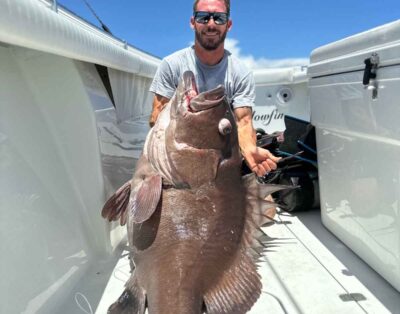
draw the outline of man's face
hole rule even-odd
[[[196,41],[205,49],[211,51],[216,49],[224,42],[227,32],[230,30],[232,23],[230,19],[226,24],[220,25],[216,24],[213,18],[210,19],[207,24],[202,24],[195,21],[194,16],[191,19],[191,26],[195,31]],[[224,1],[220,0],[200,0],[197,5],[196,11],[215,12],[222,12],[226,13],[226,7]]]

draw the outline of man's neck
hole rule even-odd
[[[222,59],[224,55],[224,46],[222,43],[217,49],[213,50],[207,50],[202,47],[197,43],[195,43],[194,48],[196,55],[200,61],[204,64],[209,65],[215,65],[219,63]]]

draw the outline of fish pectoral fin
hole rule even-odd
[[[154,175],[145,178],[140,184],[135,194],[131,207],[131,217],[135,223],[141,223],[149,219],[156,209],[161,197],[162,187],[162,177],[159,175]]]
[[[102,214],[102,217],[110,221],[115,221],[120,219],[120,224],[123,225],[126,223],[126,218],[130,195],[131,189],[131,181],[129,180],[114,193],[107,201],[103,207],[101,214]]]
[[[142,289],[138,285],[135,276],[126,283],[126,288],[117,301],[112,304],[108,309],[107,314],[144,314],[146,305],[146,296]]]
[[[260,296],[262,287],[260,275],[257,272],[255,263],[252,260],[244,251],[239,252],[234,262],[229,269],[224,271],[223,274],[216,285],[207,291],[204,296],[204,302],[207,309],[206,313],[211,314],[243,314],[249,311]]]

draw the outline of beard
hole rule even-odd
[[[201,31],[196,28],[195,31],[195,36],[197,41],[200,45],[202,47],[206,50],[211,51],[216,50],[225,40],[227,33],[227,29],[225,29],[222,33],[218,31],[214,28],[208,28]],[[207,38],[202,34],[208,31],[214,31],[218,32],[218,36],[214,38]]]

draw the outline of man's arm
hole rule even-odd
[[[252,124],[252,111],[251,107],[239,107],[234,109],[235,116],[237,121],[239,145],[241,152],[249,167],[249,168],[259,176],[262,176],[271,171],[277,168],[276,162],[281,158],[276,157],[271,153],[267,150],[256,146],[256,136],[255,131]]]
[[[166,104],[169,100],[169,99],[160,95],[156,94],[155,94],[153,102],[153,107],[152,112],[150,116],[149,123],[150,127],[153,127],[157,120],[159,114],[162,110]]]

